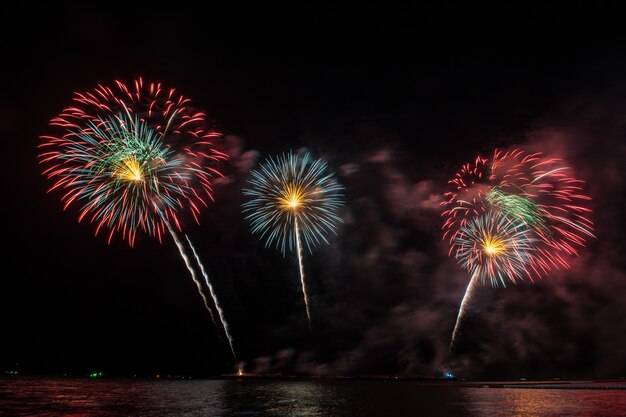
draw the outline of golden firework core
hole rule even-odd
[[[142,168],[140,164],[135,157],[129,157],[121,161],[118,167],[116,174],[117,178],[127,181],[139,181],[143,180],[143,172]]]
[[[483,242],[483,249],[486,254],[490,256],[496,256],[505,251],[506,248],[500,239],[492,236],[486,236]]]
[[[286,186],[283,195],[279,199],[279,204],[283,210],[294,210],[303,205],[304,204],[303,197],[303,190],[299,186],[290,184]]]

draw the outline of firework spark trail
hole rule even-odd
[[[478,279],[478,272],[475,272],[472,276],[464,294],[463,298],[461,302],[456,321],[452,335],[451,340],[449,347],[449,351],[452,352],[457,336],[459,332],[460,324],[464,316],[466,309],[467,305],[473,296],[474,289],[476,288]]]
[[[309,327],[311,331],[311,316],[306,287],[303,260],[303,253],[305,246],[311,254],[314,247],[322,243],[331,244],[327,236],[337,233],[337,224],[343,220],[337,215],[338,209],[344,205],[342,187],[336,180],[333,173],[327,171],[327,163],[320,159],[315,160],[309,152],[297,154],[290,152],[276,158],[269,157],[258,169],[251,172],[251,177],[248,181],[252,188],[243,189],[243,194],[252,198],[243,204],[243,212],[250,223],[252,234],[259,234],[267,247],[273,245],[285,255],[286,251],[297,252],[301,284]]]
[[[78,222],[87,219],[96,225],[95,234],[108,229],[108,243],[118,234],[132,247],[140,234],[156,238],[160,243],[167,229],[173,238],[209,313],[222,341],[222,336],[204,289],[186,249],[177,234],[182,232],[182,219],[191,217],[199,224],[200,211],[214,201],[212,179],[223,175],[218,170],[218,162],[226,160],[228,156],[217,148],[221,133],[211,130],[205,114],[192,106],[190,100],[159,83],[145,83],[139,77],[132,88],[116,80],[114,87],[99,85],[95,90],[76,94],[72,104],[49,121],[53,134],[40,136],[43,142],[38,145],[40,163],[44,166],[43,175],[54,183],[48,191],[63,190],[62,200],[65,209],[72,205],[79,206]],[[221,310],[213,297],[221,318]]]
[[[202,284],[198,279],[195,271],[187,255],[183,244],[180,240],[177,234],[171,225],[167,220],[163,220],[173,238],[179,250],[181,256],[184,261],[186,266],[189,271],[192,278],[198,289],[198,291],[204,302],[204,304],[210,315],[211,319],[219,332],[219,327],[216,322],[212,311],[210,307],[207,299],[202,289]]]
[[[235,352],[233,343],[233,339],[230,333],[227,321],[225,320],[223,311],[219,305],[217,297],[202,263],[192,243],[187,235],[184,235],[200,268],[202,274],[205,280],[206,284],[209,289],[210,294],[213,300],[225,333],[228,340],[230,349],[233,355],[235,362],[236,367],[238,363],[237,356]]]
[[[308,296],[306,288],[304,270],[302,252],[302,247],[301,243],[299,225],[298,218],[297,214],[294,215],[295,233],[296,237],[298,258],[300,275],[301,281],[301,286],[303,294],[307,317],[309,326],[309,330],[311,330],[311,317],[309,305]]]
[[[536,278],[542,278],[554,269],[569,268],[568,257],[578,255],[578,247],[584,247],[586,239],[594,237],[592,220],[588,218],[592,210],[584,205],[591,198],[583,194],[583,181],[573,177],[570,169],[560,159],[547,157],[540,152],[528,153],[520,149],[504,152],[496,149],[491,157],[478,156],[473,163],[464,164],[449,182],[451,189],[444,194],[444,213],[443,238],[450,242],[449,256],[454,256],[461,266],[469,272],[471,278],[460,306],[450,345],[451,351],[459,332],[459,327],[475,287],[479,283],[490,282],[492,286],[506,286],[507,280],[515,283],[524,279],[534,282]]]

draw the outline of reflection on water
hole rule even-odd
[[[532,389],[511,389],[507,388],[501,389],[496,388],[492,389],[466,389],[469,399],[468,409],[475,415],[501,417],[524,417],[528,416],[547,417],[569,416],[584,417],[621,417],[626,416],[626,393],[622,391],[584,390]],[[488,412],[490,406],[494,407]]]
[[[222,412],[219,387],[222,381],[189,381],[189,384],[177,381],[95,380],[89,379],[57,378],[12,378],[0,379],[0,415],[15,416],[21,415],[38,416],[174,416],[178,415],[201,416],[221,416]]]
[[[336,417],[353,416],[418,416],[493,417],[515,416],[552,417],[556,416],[613,417],[626,415],[626,396],[623,391],[485,388],[424,387],[409,381],[279,380],[216,380],[172,381],[53,378],[0,377],[0,415],[5,416],[176,416],[328,416]]]

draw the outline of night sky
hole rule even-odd
[[[223,143],[231,157],[223,180],[216,182],[215,203],[203,212],[200,225],[190,222],[184,227],[202,256],[233,334],[236,350],[247,371],[313,375],[440,375],[445,369],[469,378],[613,377],[626,375],[626,266],[625,259],[626,57],[622,16],[614,10],[547,8],[474,9],[455,5],[391,9],[307,6],[292,9],[224,10],[210,6],[208,12],[111,5],[20,9],[5,15],[2,37],[4,86],[0,98],[0,133],[5,144],[3,177],[4,265],[0,286],[0,371],[18,369],[21,373],[134,375],[177,374],[208,376],[232,372],[233,362],[226,343],[220,340],[172,240],[139,239],[133,248],[119,238],[109,244],[88,222],[78,224],[76,207],[63,211],[58,191],[50,193],[36,158],[39,136],[49,132],[48,121],[71,103],[73,94],[118,80],[129,84],[137,77],[174,87],[205,112],[224,136]],[[448,178],[477,154],[517,146],[564,158],[586,184],[598,236],[564,269],[533,285],[527,282],[504,289],[482,287],[473,302],[455,353],[447,353],[450,335],[468,276],[448,254],[441,233],[440,203]],[[304,258],[312,306],[313,332],[308,331],[295,256],[268,249],[251,233],[240,209],[249,169],[267,156],[304,148],[327,161],[345,188],[346,206],[340,213],[344,221],[330,246],[321,246]]]

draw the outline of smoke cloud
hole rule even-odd
[[[293,259],[274,256],[269,250],[249,249],[248,256],[268,257],[282,265],[271,277],[289,283],[283,292],[293,307],[286,316],[268,323],[260,319],[253,325],[261,327],[255,335],[266,341],[250,340],[248,371],[263,373],[297,373],[311,375],[358,375],[381,374],[434,376],[447,371],[469,378],[504,377],[589,377],[626,375],[626,312],[626,280],[623,236],[624,182],[622,174],[626,158],[626,103],[616,98],[580,96],[553,113],[500,149],[518,147],[562,158],[574,169],[575,176],[586,181],[586,191],[592,198],[597,239],[591,240],[578,258],[571,259],[571,269],[555,271],[538,283],[525,282],[505,288],[479,287],[463,323],[456,350],[450,354],[448,347],[458,307],[470,277],[447,254],[449,245],[441,239],[441,203],[447,180],[426,178],[413,170],[402,146],[387,145],[362,149],[358,155],[324,155],[346,189],[347,204],[342,214],[344,222],[331,246],[323,246],[304,259],[312,305],[313,335],[304,335],[304,311],[297,301],[297,273]],[[244,150],[239,139],[231,146],[237,176],[228,182],[241,184],[260,153]],[[366,139],[365,143],[388,143],[383,132]],[[258,289],[269,283],[247,276]],[[424,164],[438,164],[442,161],[420,161]],[[263,356],[254,349],[265,349]],[[468,162],[476,155],[467,155]]]

